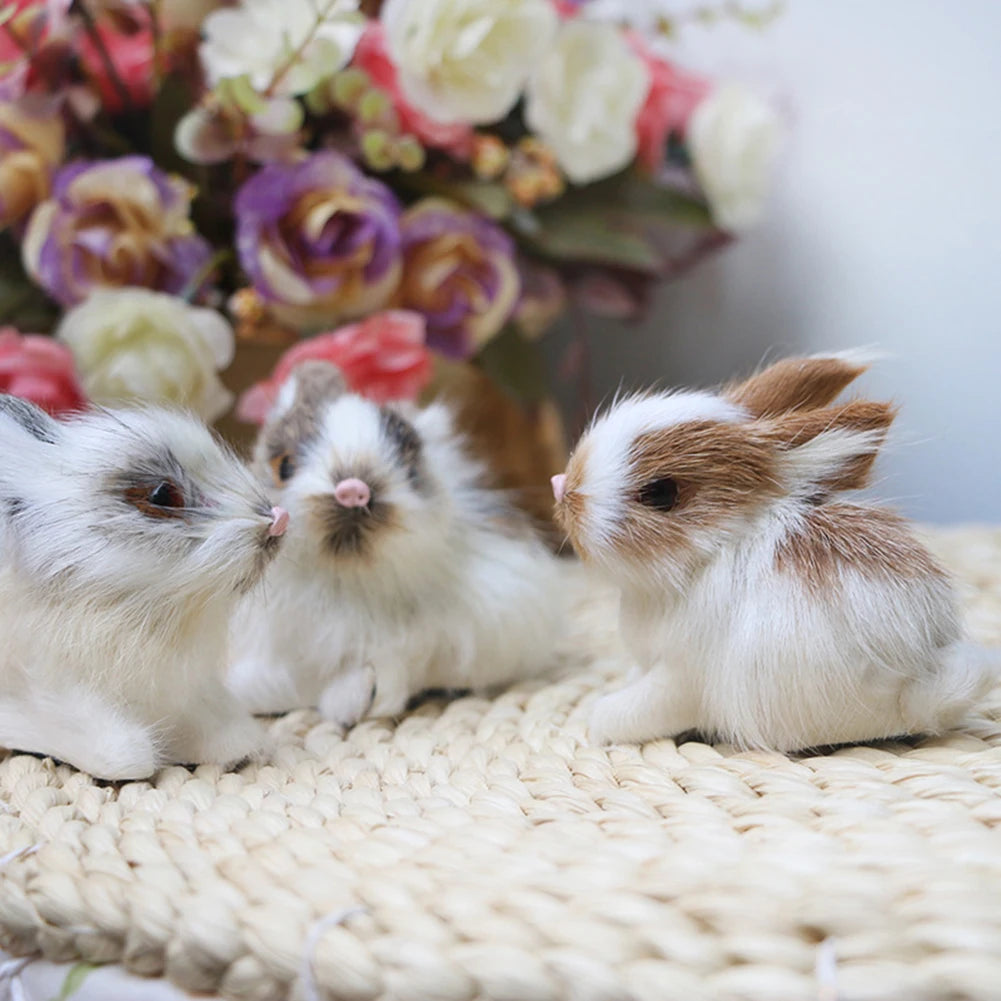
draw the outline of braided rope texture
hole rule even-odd
[[[270,763],[227,774],[210,767],[165,769],[152,783],[100,784],[68,767],[19,754],[0,760],[0,944],[14,953],[112,963],[229,999],[383,1001],[728,1001],[991,999],[1001,995],[1001,697],[960,734],[793,757],[664,740],[637,747],[589,747],[584,728],[592,700],[620,680],[629,665],[616,640],[612,598],[592,591],[582,601],[557,679],[518,686],[496,697],[427,703],[397,722],[366,721],[345,737],[311,712],[293,712],[272,725],[277,749]],[[971,631],[983,641],[1001,645],[1001,529],[934,533],[931,544],[961,578]]]

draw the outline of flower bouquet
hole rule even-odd
[[[433,385],[455,392],[474,437],[498,453],[501,480],[538,482],[560,464],[559,429],[535,342],[564,310],[581,309],[627,318],[638,314],[652,285],[676,276],[753,222],[759,211],[777,130],[769,105],[743,91],[687,73],[663,54],[679,18],[631,19],[624,4],[539,0],[7,0],[0,7],[0,385],[56,411],[135,398],[176,401],[239,438],[238,422],[259,423],[286,373],[301,359],[323,357],[340,364],[353,388],[380,399],[415,398]]]

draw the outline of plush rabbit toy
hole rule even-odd
[[[553,478],[558,518],[581,556],[621,585],[620,632],[638,662],[638,672],[623,689],[598,700],[591,718],[591,737],[598,742],[639,741],[696,730],[739,745],[788,750],[950,728],[998,677],[999,658],[963,640],[951,582],[901,518],[878,506],[842,502],[837,495],[864,486],[896,412],[889,404],[858,400],[831,405],[840,391],[866,369],[859,357],[847,355],[784,360],[723,391],[650,394],[622,400],[596,421],[579,443],[564,474]]]
[[[265,732],[224,687],[228,620],[239,595],[253,586],[276,551],[289,517],[284,510],[272,507],[237,458],[223,449],[197,420],[167,410],[92,411],[59,423],[31,404],[7,395],[0,400],[0,746],[50,755],[105,779],[143,778],[167,762],[231,764],[259,750]]]
[[[249,595],[234,618],[231,687],[256,712],[277,712],[314,705],[329,719],[347,727],[366,715],[397,715],[414,695],[426,689],[484,689],[543,672],[554,665],[554,648],[562,627],[563,589],[558,563],[503,493],[485,484],[485,470],[467,451],[447,406],[381,406],[348,392],[336,367],[312,361],[299,366],[283,387],[257,442],[254,467],[263,483],[270,483],[274,500],[290,510],[293,520],[283,552],[266,577],[264,589]]]

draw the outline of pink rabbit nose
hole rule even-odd
[[[368,505],[371,497],[371,492],[369,486],[359,478],[347,478],[337,483],[333,490],[334,497],[339,504],[345,507],[363,507]]]
[[[288,511],[280,507],[276,506],[271,509],[271,515],[272,521],[267,534],[271,537],[279,537],[285,534],[288,526],[290,517]]]
[[[557,503],[562,502],[566,491],[566,474],[558,474],[551,477],[551,483],[554,496]]]

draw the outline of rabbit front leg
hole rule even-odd
[[[375,671],[370,664],[364,664],[339,672],[326,686],[319,696],[317,708],[322,716],[348,730],[365,717],[372,705],[376,695],[377,688]]]
[[[618,743],[640,743],[658,738],[675,736],[696,726],[697,706],[694,699],[679,679],[673,678],[665,668],[656,666],[621,689],[599,699],[592,710],[589,727],[589,736],[592,742],[603,745]]]
[[[211,763],[231,767],[249,759],[262,757],[268,749],[267,733],[263,725],[222,688],[214,697],[206,697],[198,705],[198,714],[181,720],[175,725],[170,746],[171,760],[187,764]]]
[[[269,715],[284,713],[306,705],[299,693],[293,671],[277,657],[266,654],[262,656],[245,655],[235,660],[229,671],[226,682],[229,689],[251,713]]]
[[[16,750],[49,755],[97,778],[108,780],[136,780],[150,777],[163,762],[158,750],[156,737],[152,729],[126,717],[122,712],[94,692],[78,689],[69,689],[59,693],[37,692],[23,698],[0,698],[0,745]]]

